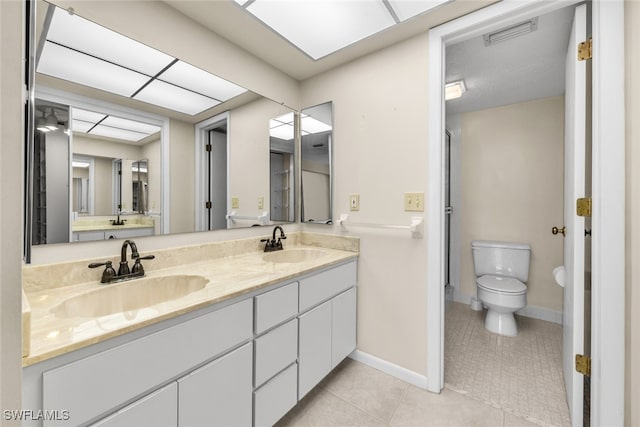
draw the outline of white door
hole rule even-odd
[[[572,423],[574,427],[583,425],[583,377],[575,371],[575,354],[583,354],[584,338],[584,219],[576,215],[576,200],[585,196],[585,150],[586,108],[586,63],[577,59],[577,44],[586,39],[586,5],[576,7],[566,60],[565,111],[565,144],[564,153],[565,159],[564,182],[564,224],[566,228],[566,235],[564,241],[564,264],[566,277],[564,291],[563,314],[563,374]]]

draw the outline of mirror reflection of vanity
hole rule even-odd
[[[211,200],[204,190],[207,171],[198,164],[203,155],[199,149],[208,145],[198,130],[198,124],[226,112],[229,121],[225,136],[226,152],[222,161],[226,167],[226,183],[207,189],[217,194],[224,192],[221,229],[295,221],[294,159],[292,142],[281,174],[288,173],[286,200],[277,202],[286,209],[278,214],[272,207],[270,119],[289,113],[290,109],[154,49],[149,53],[139,50],[147,47],[101,26],[93,33],[95,24],[40,0],[37,5],[37,63],[35,83],[37,103],[59,106],[57,138],[66,143],[66,158],[59,157],[60,179],[52,179],[53,162],[49,162],[39,178],[35,175],[31,185],[46,184],[45,204],[38,204],[33,195],[32,243],[39,244],[126,237],[200,231],[196,220]],[[99,134],[97,130],[118,128],[127,121],[153,130],[139,140],[128,140],[121,135]],[[53,214],[57,207],[60,223],[39,221],[49,225],[36,232],[39,208]],[[215,85],[222,87],[223,95],[207,92]],[[126,234],[124,229],[145,229],[143,234]],[[36,113],[36,119],[46,119],[49,115],[45,109]],[[107,57],[101,64],[99,57],[124,53],[126,58]],[[111,225],[118,216],[124,221],[124,226]],[[52,200],[46,201],[46,194],[64,195]],[[51,131],[45,136],[47,143],[55,138]],[[79,227],[85,227],[86,236],[80,237]],[[128,132],[139,132],[141,129],[124,129]],[[117,82],[127,82],[123,90]],[[96,230],[97,223],[106,230]],[[192,85],[204,81],[202,87]],[[90,239],[88,231],[96,231]],[[35,130],[34,139],[41,138]],[[99,50],[107,46],[107,53]]]

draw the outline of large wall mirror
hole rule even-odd
[[[331,101],[319,105],[303,109],[300,118],[301,146],[301,209],[303,222],[332,224],[332,147],[333,125],[333,106]]]
[[[293,113],[289,108],[175,58],[44,1],[36,3],[36,46],[34,128],[30,207],[32,213],[30,242],[34,245],[225,229],[294,221],[294,146],[274,148],[270,130],[273,118]],[[281,176],[289,175],[276,192],[272,178],[274,152],[280,152]],[[55,129],[37,130],[37,124],[56,120]]]

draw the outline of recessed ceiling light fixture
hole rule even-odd
[[[263,0],[235,0],[239,5],[311,58],[317,60],[348,46],[443,4],[450,0],[370,0],[364,1],[342,0],[307,0],[285,1]]]
[[[514,38],[519,37],[537,30],[538,22],[538,16],[532,19],[491,33],[484,34],[483,37],[485,46],[487,47],[497,43],[506,41]]]
[[[466,93],[466,88],[465,84],[463,80],[460,80],[449,83],[445,85],[445,100],[450,100],[460,98],[465,91]]]

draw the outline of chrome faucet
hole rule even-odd
[[[119,268],[117,274],[112,266],[112,261],[107,261],[103,263],[93,263],[89,264],[89,268],[96,268],[102,266],[106,266],[100,282],[104,284],[134,279],[145,275],[144,269],[140,261],[143,260],[150,260],[155,258],[154,254],[143,257],[140,257],[135,242],[132,240],[125,240],[122,245],[121,250],[121,258]],[[127,259],[127,248],[131,247],[131,259],[135,261],[133,268],[130,270]]]
[[[261,242],[266,242],[264,251],[267,252],[282,250],[283,246],[281,240],[286,238],[284,231],[281,226],[278,225],[274,227],[272,239],[262,239]],[[276,242],[276,233],[279,228],[280,234]]]

